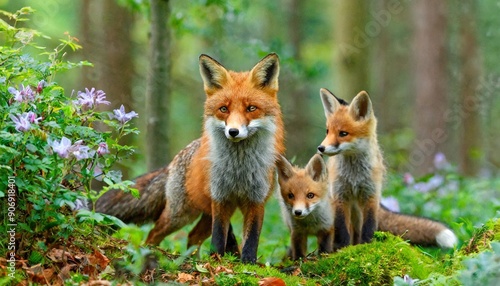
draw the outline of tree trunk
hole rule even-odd
[[[156,169],[164,165],[169,162],[170,157],[168,153],[169,147],[168,135],[170,86],[169,82],[170,74],[170,30],[168,26],[168,21],[170,13],[169,0],[150,0],[151,24],[150,61],[150,66],[148,76],[146,99],[147,133],[147,166],[148,170]]]
[[[129,112],[132,108],[132,80],[133,76],[132,49],[130,34],[133,22],[133,16],[127,9],[116,4],[116,1],[84,0],[82,4],[81,29],[81,39],[83,58],[93,63],[95,67],[84,67],[82,74],[82,85],[77,89],[91,88],[102,89],[106,94],[107,100],[111,101],[111,106],[98,106],[98,110],[108,110],[119,108],[122,103]],[[117,165],[122,173],[124,179],[130,179],[129,173],[131,164],[129,159],[127,163]],[[121,144],[131,145],[133,136],[127,136],[120,141]],[[107,130],[106,125],[96,123],[95,128],[102,131]],[[102,183],[95,181],[92,189],[102,189]]]
[[[335,41],[338,45],[338,51],[335,66],[338,70],[338,77],[337,84],[331,88],[334,94],[349,101],[361,90],[366,90],[369,88],[368,73],[368,57],[371,39],[376,35],[371,31],[367,31],[368,8],[369,2],[364,0],[343,0],[335,2],[335,18],[334,25]]]
[[[460,59],[462,66],[462,74],[460,84],[460,116],[461,122],[459,164],[460,170],[462,174],[472,176],[477,174],[479,170],[481,161],[482,139],[480,117],[480,99],[477,90],[479,86],[481,69],[481,60],[479,56],[476,23],[476,18],[477,4],[475,0],[466,0],[461,2],[460,8]]]
[[[127,112],[133,109],[132,86],[132,81],[134,73],[132,51],[132,42],[130,37],[132,28],[133,16],[127,8],[120,6],[114,1],[107,0],[103,2],[103,11],[102,16],[104,31],[102,42],[103,43],[102,52],[103,55],[100,70],[99,86],[106,92],[107,99],[111,101],[111,108],[115,109],[120,107],[123,104]],[[130,179],[130,163],[134,158],[126,159],[126,163],[119,165],[121,171],[124,179]],[[133,145],[133,136],[130,135],[123,138],[119,143],[125,145]]]
[[[300,0],[288,0],[287,31],[288,37],[290,40],[290,47],[292,51],[291,56],[295,61],[297,66],[296,73],[283,71],[286,76],[281,77],[283,82],[281,94],[285,94],[290,100],[287,101],[288,107],[286,119],[287,126],[292,127],[287,129],[287,154],[296,158],[295,163],[306,163],[310,156],[311,152],[304,152],[304,138],[311,138],[310,133],[311,128],[308,123],[308,117],[303,114],[308,114],[307,110],[308,106],[306,89],[304,85],[305,79],[305,73],[303,73],[302,44],[304,38],[303,31],[303,11],[302,9],[304,2]]]
[[[102,72],[99,64],[103,58],[102,53],[103,49],[101,32],[100,34],[99,32],[102,25],[100,17],[102,13],[102,7],[101,3],[95,0],[84,0],[82,3],[82,8],[80,22],[80,34],[81,32],[80,43],[84,49],[81,50],[82,58],[94,64],[94,67],[82,67],[82,77],[81,86],[78,87],[79,90],[84,90],[85,86],[90,89],[92,87],[101,88],[99,80],[101,78]]]
[[[449,109],[447,91],[447,75],[446,71],[447,57],[446,49],[447,35],[447,4],[445,0],[440,1],[428,0],[421,0],[413,2],[414,39],[413,46],[413,58],[415,77],[415,102],[414,115],[415,142],[409,157],[409,167],[417,176],[426,174],[433,170],[433,161],[435,154],[446,150],[446,144],[449,134],[444,115]]]

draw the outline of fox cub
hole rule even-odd
[[[382,183],[385,171],[382,157],[377,140],[376,127],[377,122],[373,112],[371,101],[367,93],[363,91],[358,94],[349,106],[345,101],[337,99],[332,93],[325,89],[321,89],[320,93],[327,121],[327,133],[326,137],[318,148],[321,153],[330,156],[328,163],[329,177],[331,190],[334,197],[335,227],[335,248],[340,248],[350,244],[354,244],[370,242],[377,227],[378,222],[377,215],[380,203]]]
[[[317,236],[319,253],[329,253],[333,251],[334,237],[334,197],[329,193],[327,167],[320,155],[316,154],[310,160],[305,168],[294,167],[283,157],[277,162],[278,176],[280,188],[278,198],[282,211],[282,215],[291,233],[291,245],[287,256],[295,260],[307,256],[307,236]],[[438,246],[444,248],[452,248],[456,243],[456,238],[452,231],[443,224],[430,219],[393,212],[380,205],[377,213],[378,225],[377,230],[389,232],[408,240],[413,244],[429,246]]]
[[[425,219],[413,218],[406,216],[398,217],[399,221],[391,222],[390,218],[395,216],[386,210],[380,208],[380,200],[385,171],[382,155],[377,139],[377,123],[370,98],[366,92],[362,91],[356,95],[350,104],[336,96],[327,89],[321,89],[320,94],[326,118],[326,137],[318,148],[319,153],[331,156],[328,160],[329,186],[334,199],[335,225],[335,249],[352,244],[365,243],[371,241],[374,231],[378,228],[399,235],[406,229],[410,230],[407,236],[416,236],[411,240],[415,243],[422,242],[429,245],[432,240],[442,247],[453,247],[457,241],[455,234],[441,224]],[[426,224],[428,231],[418,232],[424,226],[412,225],[417,222],[421,224]],[[424,232],[428,232],[427,237]]]
[[[333,212],[331,202],[331,197],[328,192],[327,170],[324,162],[320,155],[316,154],[310,160],[306,167],[302,169],[292,166],[285,157],[281,157],[277,164],[280,191],[278,197],[282,211],[282,215],[291,233],[291,244],[288,255],[294,260],[306,256],[307,252],[307,237],[314,234],[317,238],[319,253],[329,253],[333,251]]]

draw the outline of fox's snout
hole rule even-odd
[[[239,134],[239,130],[235,128],[230,128],[228,131],[229,135],[234,138],[235,137]]]
[[[317,149],[319,152],[321,154],[329,156],[333,156],[338,154],[343,150],[339,147],[341,146],[337,144],[338,145],[330,145],[326,146],[322,145],[318,146]]]
[[[226,124],[225,130],[225,134],[226,138],[234,142],[238,142],[247,138],[248,136],[248,130],[247,126],[243,125],[238,128],[233,126],[227,126]]]
[[[293,207],[291,211],[293,216],[298,219],[301,219],[306,217],[309,213],[306,207],[304,206],[300,207]]]

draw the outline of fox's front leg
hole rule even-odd
[[[243,233],[243,243],[241,259],[243,263],[255,263],[257,259],[257,252],[260,234],[263,222],[264,214],[264,203],[248,203],[242,210],[244,218]]]
[[[332,228],[331,230],[327,231],[320,231],[317,235],[318,250],[319,254],[329,253],[333,252],[334,231]]]
[[[225,254],[228,233],[230,226],[230,219],[236,208],[228,203],[221,203],[213,201],[212,204],[212,237],[211,244],[213,251],[221,255]]]
[[[307,234],[303,233],[297,231],[292,229],[291,234],[291,242],[290,251],[289,255],[291,256],[292,260],[296,260],[300,258],[302,258],[306,256],[307,246]]]
[[[191,246],[196,245],[198,246],[198,250],[205,239],[206,239],[211,235],[212,229],[212,215],[203,214],[196,226],[190,231],[188,238],[188,243],[187,248],[189,249]],[[240,252],[239,251],[238,244],[235,236],[233,230],[232,226],[230,223],[226,241],[226,245],[225,249],[227,253],[228,252],[238,256]]]
[[[349,232],[349,228],[351,228],[351,211],[350,206],[346,203],[342,201],[335,201],[334,204],[334,250],[337,250],[346,246],[350,245],[351,241],[351,236]]]
[[[361,243],[368,243],[372,240],[374,233],[377,228],[378,221],[377,220],[377,215],[379,207],[379,200],[376,198],[370,198],[363,209],[363,221],[361,233]]]

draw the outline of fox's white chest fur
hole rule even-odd
[[[372,177],[373,165],[370,154],[366,153],[360,153],[356,154],[345,155],[341,154],[329,159],[329,164],[332,164],[336,174],[332,179],[333,195],[340,199],[349,200],[354,198],[367,199],[373,196],[377,191],[377,187],[374,182]]]
[[[248,125],[251,135],[244,140],[237,142],[229,141],[224,132],[224,123],[212,118],[208,118],[205,125],[209,133],[210,145],[209,160],[211,161],[210,178],[211,197],[216,201],[230,200],[231,201],[238,200],[241,204],[245,200],[261,203],[265,201],[271,188],[271,183],[270,170],[275,168],[276,157],[275,142],[275,131],[276,127],[272,118],[265,119],[265,122],[254,126]]]

